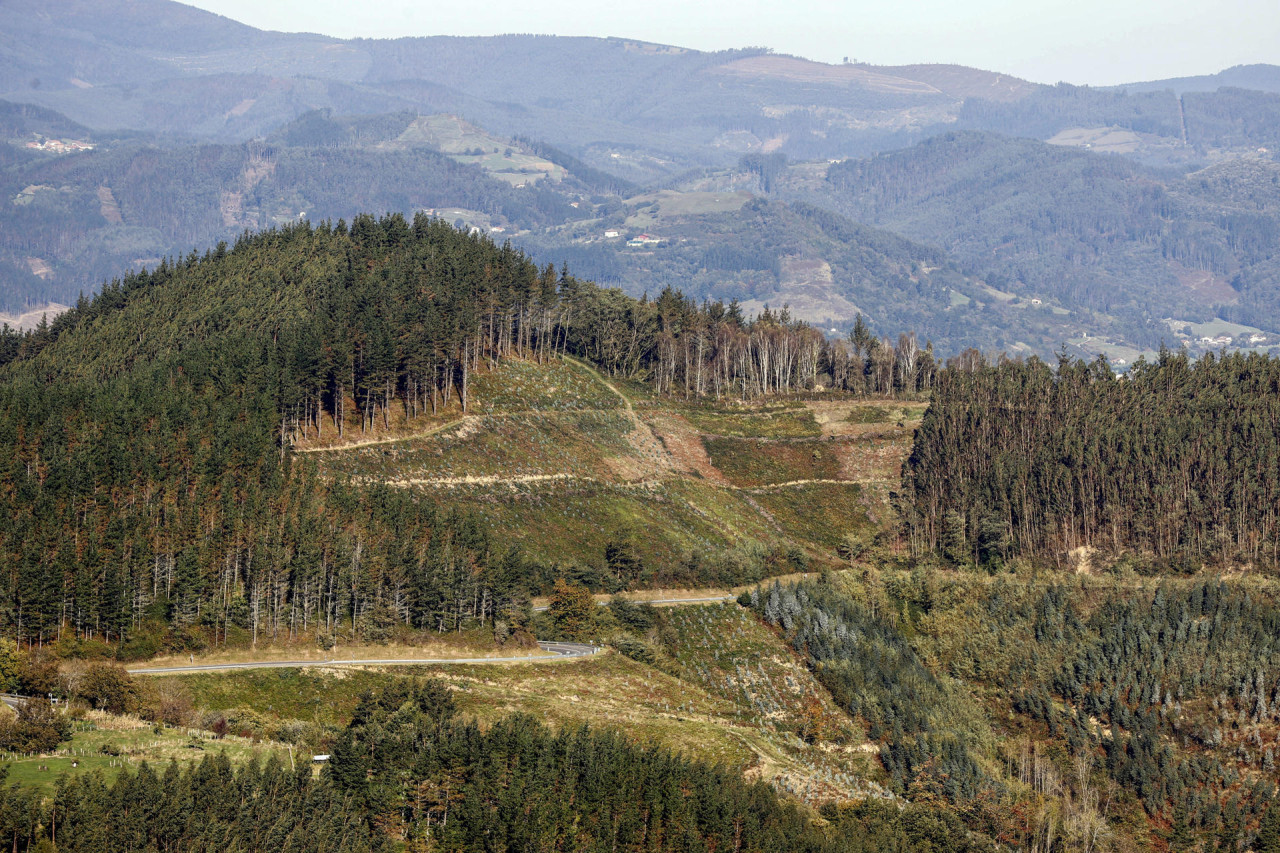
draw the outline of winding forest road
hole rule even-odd
[[[432,665],[544,662],[564,658],[587,658],[596,654],[602,649],[589,644],[539,641],[539,648],[551,654],[501,657],[426,659],[344,659],[243,662],[238,663],[189,665],[185,666],[129,668],[128,672],[133,675],[150,675],[256,669],[381,665],[411,666]]]

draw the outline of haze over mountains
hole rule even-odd
[[[789,303],[794,313],[842,333],[860,311],[882,332],[913,326],[947,352],[970,346],[1047,354],[1063,347],[1129,361],[1161,345],[1266,347],[1280,342],[1275,248],[1280,230],[1280,68],[1241,66],[1216,75],[1102,88],[1037,85],[995,72],[947,65],[827,65],[757,49],[709,53],[627,40],[525,36],[359,40],[267,32],[166,0],[40,3],[17,0],[0,11],[0,191],[0,307],[11,311],[47,301],[67,303],[123,272],[285,222],[421,209],[517,243],[538,258],[638,294],[676,285],[698,298],[738,299],[750,310]]]

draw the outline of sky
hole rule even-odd
[[[760,46],[825,62],[855,61],[881,65],[920,63],[957,63],[1011,74],[1037,82],[1103,85],[1211,73],[1239,64],[1280,63],[1280,4],[1272,0],[963,0],[789,0],[633,0],[626,2],[567,0],[487,0],[483,2],[434,2],[411,0],[187,0],[191,4],[263,29],[312,32],[344,38],[525,33],[623,37],[706,50]]]

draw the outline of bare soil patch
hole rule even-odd
[[[882,73],[926,83],[948,95],[961,98],[976,97],[997,101],[1016,101],[1034,92],[1038,87],[1034,84],[1016,77],[958,65],[938,64],[922,64],[918,65],[883,66],[876,69]]]
[[[1206,305],[1227,304],[1236,304],[1239,300],[1239,294],[1233,289],[1225,278],[1206,271],[1174,267],[1180,284],[1192,293],[1196,299]]]
[[[118,203],[113,194],[112,190],[107,185],[101,185],[97,191],[97,197],[100,203],[100,213],[107,222],[114,225],[120,225],[124,224]]]
[[[682,416],[672,413],[664,413],[660,415],[650,415],[648,419],[653,431],[661,442],[676,469],[697,474],[709,482],[718,485],[728,485],[729,481],[724,476],[712,463],[704,445],[701,434]]]

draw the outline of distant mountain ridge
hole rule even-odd
[[[1110,88],[1131,92],[1171,90],[1178,94],[1186,92],[1211,92],[1223,87],[1229,87],[1273,93],[1280,93],[1280,66],[1269,64],[1252,64],[1235,66],[1214,74],[1193,76],[1124,84]]]
[[[165,0],[76,0],[52,10],[32,0],[15,0],[0,9],[0,22],[9,36],[0,47],[0,98],[44,105],[95,128],[128,127],[228,141],[242,141],[314,107],[348,113],[450,108],[440,100],[476,99],[469,117],[505,134],[531,129],[557,143],[583,125],[625,142],[611,122],[634,127],[638,121],[678,150],[709,143],[730,124],[785,125],[784,116],[763,114],[773,105],[818,103],[841,114],[821,123],[840,126],[848,116],[893,130],[913,129],[875,114],[918,107],[920,100],[947,102],[926,115],[926,121],[950,122],[963,97],[1016,97],[1035,86],[1006,76],[952,66],[907,66],[885,70],[863,65],[830,65],[753,50],[707,53],[616,38],[568,38],[544,36],[440,37],[370,40],[260,31],[216,15]],[[189,104],[192,80],[204,80],[204,96]],[[435,91],[404,85],[409,81],[430,82]],[[558,138],[544,130],[564,125],[566,134]],[[777,136],[747,127],[762,139]]]
[[[1113,125],[1197,146],[1182,130],[1197,126],[1167,91],[1208,93],[1220,86],[1251,89],[1271,98],[1280,88],[1280,67],[1240,66],[1209,77],[1132,84],[1112,90],[1038,85],[1005,74],[953,65],[921,64],[879,67],[853,63],[831,65],[757,48],[710,53],[626,39],[519,35],[346,40],[313,34],[266,32],[170,0],[72,0],[51,9],[36,0],[12,0],[0,7],[0,99],[45,106],[95,130],[132,130],[196,141],[241,142],[262,135],[315,108],[346,114],[451,112],[502,135],[543,139],[597,167],[606,166],[617,146],[631,146],[670,162],[663,171],[730,162],[749,151],[782,151],[794,158],[850,157],[901,147],[956,127],[1046,138],[1068,128]],[[1270,124],[1230,135],[1225,144],[1269,145]],[[1221,105],[1196,103],[1181,107],[1221,125]],[[1274,105],[1257,99],[1225,108],[1270,114]],[[1202,143],[1220,146],[1223,133],[1214,131]]]
[[[1259,243],[1280,204],[1262,173],[1189,182],[1178,176],[1248,158],[1267,164],[1280,149],[1280,68],[1248,65],[1214,75],[1110,89],[1030,83],[1001,73],[944,64],[890,66],[827,64],[756,48],[711,53],[629,39],[521,35],[346,40],[311,34],[268,32],[167,0],[70,0],[52,7],[30,0],[0,4],[0,165],[0,308],[74,299],[115,276],[273,225],[349,217],[359,210],[425,212],[517,242],[542,261],[571,264],[635,295],[676,284],[698,297],[739,298],[749,309],[784,304],[838,332],[860,311],[887,332],[911,325],[951,345],[1052,353],[1067,341],[1106,340],[1130,357],[1160,344],[1168,318],[1197,324],[1231,318],[1249,334],[1280,331],[1270,260]],[[985,135],[975,163],[989,170],[956,183],[952,167],[916,174],[909,186],[878,185],[870,196],[830,178],[871,157],[900,164],[944,150],[929,142],[958,132]],[[1145,187],[1177,188],[1174,223],[1043,234],[1030,223],[1081,222],[1080,210],[1116,212]],[[1112,175],[1060,188],[1039,198],[1030,162],[1060,174]],[[1014,209],[1008,244],[991,242],[991,223]],[[722,193],[754,199],[725,209]],[[1046,302],[1043,312],[1027,312],[1023,297]]]
[[[1280,306],[1275,295],[1280,266],[1274,240],[1280,232],[1280,166],[1262,158],[1234,160],[1182,177],[1147,168],[1127,158],[1097,155],[1029,140],[974,133],[955,133],[933,138],[910,149],[834,165],[828,170],[829,204],[846,215],[939,248],[958,263],[1023,299],[1048,300],[1094,313],[1095,329],[1107,325],[1102,317],[1120,318],[1124,337],[1153,346],[1176,336],[1160,319],[1173,316],[1200,323],[1219,315],[1276,332]]]

